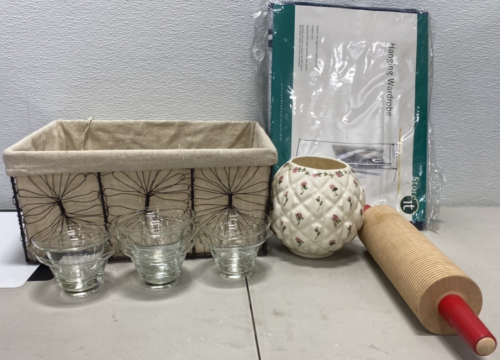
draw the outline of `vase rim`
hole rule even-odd
[[[290,162],[297,166],[306,167],[313,170],[343,170],[349,167],[348,164],[340,160],[332,158],[319,156],[299,156],[301,157],[296,157],[290,160]]]

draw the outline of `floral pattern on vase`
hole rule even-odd
[[[295,215],[296,217],[297,222],[298,220],[297,225],[300,225],[300,221],[304,219],[301,213],[298,213]]]
[[[340,224],[342,220],[335,214],[332,216],[332,220],[335,228]]]
[[[323,202],[321,199],[321,196],[318,196],[316,199],[316,200],[319,204],[318,207],[318,211],[321,206],[322,206]]]
[[[302,192],[300,193],[301,195],[305,192],[304,191],[308,189],[307,184],[308,183],[304,181],[301,183],[301,187],[300,185]]]
[[[364,192],[357,176],[347,164],[337,160],[324,158],[306,157],[317,159],[323,159],[336,165],[330,170],[326,170],[302,165],[304,161],[295,162],[298,158],[292,160],[281,167],[275,175],[272,186],[272,225],[277,237],[293,252],[303,257],[319,258],[329,256],[342,247],[344,243],[351,241],[356,235],[363,222],[363,208],[365,203]]]

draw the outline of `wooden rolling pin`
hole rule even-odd
[[[400,214],[389,206],[382,205],[366,209],[363,227],[359,232],[359,237],[369,252],[404,299],[408,305],[426,329],[433,333],[443,335],[458,333],[478,355],[489,355],[496,349],[496,339],[477,317],[482,307],[482,296],[478,285],[459,268]]]

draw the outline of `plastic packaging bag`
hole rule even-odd
[[[386,204],[394,207],[419,228],[430,228],[438,213],[438,197],[443,178],[434,160],[428,119],[430,92],[432,56],[428,13],[418,10],[342,7],[326,2],[316,3],[268,1],[256,15],[256,40],[254,46],[254,54],[257,61],[262,64],[260,77],[269,79],[267,92],[270,136],[278,150],[279,160],[276,170],[292,157],[310,155],[336,158],[348,163],[357,173],[365,189],[367,201],[370,205]]]

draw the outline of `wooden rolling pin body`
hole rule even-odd
[[[479,288],[475,282],[471,279],[401,215],[395,210],[388,206],[376,206],[366,211],[363,227],[359,232],[360,239],[425,328],[433,333],[443,335],[456,333],[438,313],[438,306],[441,300],[447,295],[454,294],[461,296],[477,316],[482,308],[482,296]]]

